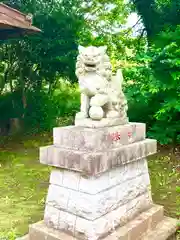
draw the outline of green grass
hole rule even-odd
[[[178,211],[180,206],[180,201],[179,194],[176,187],[180,186],[180,169],[178,159],[177,157],[173,156],[168,152],[167,151],[163,151],[152,157],[150,157],[148,162],[149,164],[150,175],[151,179],[152,191],[153,200],[158,204],[166,206],[165,207],[165,214],[172,217],[179,217]]]
[[[38,150],[39,146],[47,145],[51,143],[52,139],[49,135],[32,136],[28,136],[15,139],[8,139],[1,141],[0,154],[0,240],[10,239],[13,240],[17,236],[21,236],[28,232],[28,224],[36,222],[43,218],[44,204],[48,186],[50,168],[47,167],[40,164],[38,158]],[[180,205],[176,189],[179,184],[177,179],[180,179],[180,172],[178,168],[178,160],[170,157],[169,153],[166,151],[163,153],[159,153],[149,159],[149,166],[152,186],[153,198],[156,203],[164,205],[166,214],[173,217],[177,217]]]
[[[14,139],[8,143],[7,141],[6,147],[3,146],[0,150],[0,211],[0,239],[14,239],[14,235],[18,236],[22,235],[28,231],[28,224],[35,222],[42,219],[43,213],[43,209],[45,198],[47,191],[49,174],[50,170],[48,167],[39,164],[38,157],[38,147],[44,143],[41,139],[46,139],[46,144],[48,144],[48,138],[51,143],[51,139],[46,136],[39,137],[42,138],[36,137],[32,139],[28,139],[24,138],[23,141],[18,140],[16,144]]]

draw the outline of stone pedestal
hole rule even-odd
[[[156,140],[146,139],[145,128],[145,124],[137,123],[130,123],[126,125],[94,129],[75,126],[54,129],[54,145],[40,148],[40,162],[55,167],[51,172],[49,188],[45,207],[44,220],[31,226],[28,237],[29,240],[58,240],[81,239],[96,240],[100,239],[115,240],[131,240],[150,239],[154,240],[159,235],[158,240],[164,240],[171,236],[176,230],[177,220],[164,217],[163,207],[159,206],[153,204],[151,196],[150,182],[146,157],[157,152],[157,145]]]

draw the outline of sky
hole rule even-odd
[[[127,27],[132,27],[138,20],[139,19],[137,14],[136,13],[132,13],[128,18],[127,23]]]
[[[126,26],[127,28],[131,27],[130,28],[134,26],[138,21],[139,20],[139,16],[135,13],[131,13],[128,18]],[[138,31],[140,29],[142,29],[142,24],[140,21],[133,29],[133,36],[137,36],[139,34]]]

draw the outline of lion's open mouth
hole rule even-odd
[[[97,66],[94,64],[85,64],[86,67],[95,68]]]

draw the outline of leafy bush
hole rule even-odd
[[[60,86],[56,89],[53,95],[53,99],[54,103],[57,107],[57,117],[74,116],[75,116],[75,113],[79,111],[80,107],[80,94],[78,90],[78,88],[76,84],[72,85],[71,83],[71,86],[68,82],[64,83],[61,82]]]
[[[47,130],[49,129],[55,124],[57,112],[57,106],[53,104],[53,100],[51,96],[50,96],[46,93],[42,91],[38,92],[32,92],[28,93],[27,98],[27,107],[25,110],[24,120],[25,128],[28,129],[36,131],[43,130]]]
[[[27,99],[28,99],[28,106],[26,110],[25,117],[25,123],[28,128],[32,130],[32,129],[40,131],[45,130],[50,130],[54,127],[58,125],[59,125],[59,118],[65,118],[74,116],[77,111],[78,111],[80,103],[79,102],[79,94],[75,85],[63,84],[61,82],[61,85],[54,92],[52,96],[49,96],[47,92],[46,91],[42,91],[38,93],[36,92],[30,93]]]
[[[41,91],[30,91],[26,93],[26,106],[24,110],[21,98],[21,94],[18,94],[18,92],[15,94],[8,93],[2,96],[1,95],[2,101],[0,101],[0,112],[1,110],[0,127],[8,123],[10,119],[15,118],[19,118],[24,125],[24,131],[31,131],[35,132],[52,130],[52,128],[60,124],[60,120],[63,124],[67,124],[71,122],[74,117],[76,112],[79,111],[80,105],[80,95],[78,91],[77,86],[70,84],[61,82],[61,83],[51,96],[45,88]],[[18,106],[18,111],[16,110]],[[15,110],[13,107],[14,104]]]
[[[0,239],[3,240],[16,240],[17,238],[16,232],[13,230],[11,230],[11,231],[5,234],[1,234],[0,232]]]
[[[137,65],[130,69],[125,69],[124,72],[127,80],[126,89],[130,107],[129,111],[130,119],[133,120],[146,122],[148,126],[148,134],[149,136],[157,139],[161,144],[173,144],[175,145],[180,142],[180,83],[179,85],[180,77],[180,51],[178,47],[180,43],[180,27],[177,27],[176,32],[164,32],[159,35],[156,40],[155,45],[151,46],[147,52],[141,53],[141,55],[136,55],[136,59]],[[133,80],[132,85],[128,85],[128,80]]]

